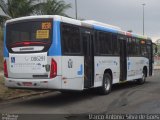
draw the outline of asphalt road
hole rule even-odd
[[[79,114],[83,113],[87,114],[92,113],[132,113],[130,114],[137,113],[160,113],[160,71],[156,70],[154,76],[150,78],[148,78],[146,83],[142,85],[138,85],[133,82],[126,83],[119,85],[114,85],[111,94],[103,96],[104,95],[99,95],[94,89],[83,91],[85,92],[77,93],[63,94],[59,92],[54,92],[43,95],[35,96],[33,97],[20,99],[7,102],[3,103],[0,103],[0,113],[12,113],[19,114],[17,113],[34,114],[32,113],[39,114]]]

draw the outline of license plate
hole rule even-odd
[[[23,85],[26,86],[32,86],[32,82],[23,82]]]

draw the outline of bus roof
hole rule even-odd
[[[123,34],[128,36],[135,37],[143,39],[150,39],[150,38],[145,36],[132,33],[124,31],[119,27],[108,24],[107,24],[100,22],[92,20],[82,20],[84,21],[74,19],[72,18],[65,17],[57,15],[36,15],[34,16],[28,16],[17,18],[11,19],[6,21],[6,24],[12,22],[24,20],[36,19],[41,18],[50,18],[55,20],[56,21],[60,21],[66,23],[73,24],[75,25],[88,27],[99,30],[111,32],[116,33]]]
[[[49,18],[54,19],[54,20],[63,22],[77,25],[81,26],[81,21],[80,20],[76,20],[74,19],[61,16],[57,15],[37,15],[33,16],[28,16],[22,17],[11,19],[6,21],[6,24],[12,22],[24,20],[38,19],[41,18]]]

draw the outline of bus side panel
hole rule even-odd
[[[84,57],[82,56],[62,56],[62,89],[71,90],[83,90],[84,88]]]
[[[110,69],[112,72],[113,79],[113,83],[119,83],[120,70],[119,57],[114,57],[108,56],[104,57],[103,55],[103,57],[99,56],[96,56],[95,59],[95,66],[94,64],[95,68],[95,76],[94,87],[97,87],[102,86],[103,78],[104,73],[106,69]]]
[[[55,78],[59,78],[58,80],[53,78],[53,80],[52,78],[50,84],[48,84],[48,88],[51,89],[61,89],[62,87],[62,57],[61,46],[61,42],[60,27],[60,23],[61,25],[60,21],[54,20],[53,21],[53,38],[51,46],[48,52],[49,58],[48,56],[50,63],[53,58],[56,61],[57,65],[57,77]]]
[[[50,47],[48,53],[49,56],[61,56],[62,55],[61,48],[61,43],[60,28],[60,21],[53,21],[53,42]]]
[[[132,80],[142,78],[142,73],[144,65],[145,66],[147,66],[147,70],[150,70],[148,69],[149,67],[149,62],[147,58],[143,57],[128,57],[127,60],[127,80]]]
[[[8,50],[6,46],[6,26],[5,24],[4,31],[4,37],[3,48],[3,52],[4,62],[6,60],[8,66],[9,53]],[[7,69],[8,71],[8,67],[7,65]],[[1,64],[3,64],[2,62]]]

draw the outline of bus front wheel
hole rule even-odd
[[[104,95],[109,94],[111,91],[112,82],[111,75],[109,73],[105,73],[103,77],[103,84],[101,88],[100,86],[100,93]]]

